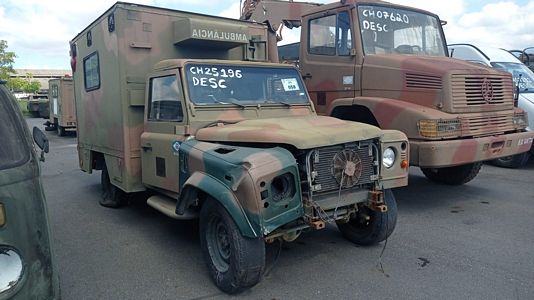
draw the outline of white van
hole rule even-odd
[[[493,47],[479,46],[475,46],[471,44],[452,44],[447,46],[451,57],[469,61],[509,72],[513,75],[514,84],[519,87],[519,92],[518,107],[528,112],[529,122],[527,130],[534,131],[534,73],[518,59],[508,51]],[[534,145],[529,152],[494,160],[492,163],[504,167],[515,168],[523,166],[528,160],[530,154],[534,154]]]

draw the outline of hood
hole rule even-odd
[[[448,74],[452,71],[465,74],[504,74],[501,72],[477,63],[473,63],[458,59],[446,57],[432,56],[425,56],[403,55],[389,54],[387,55],[367,55],[365,58],[365,65],[370,66],[389,68],[398,68],[406,72],[415,73],[432,74],[438,76],[444,76]]]
[[[245,120],[235,124],[215,126],[201,129],[196,132],[196,139],[201,141],[220,142],[264,143],[273,144],[285,144],[292,145],[299,149],[307,149],[375,138],[381,136],[381,130],[375,126],[359,123],[340,120],[335,118],[320,116],[307,116],[303,117],[275,118],[252,120]]]
[[[529,93],[521,92],[519,98],[519,106],[524,110],[529,110],[526,108],[521,107],[522,102],[525,106],[530,105],[534,105],[534,93]],[[534,115],[534,112],[532,108],[530,110]],[[526,103],[529,102],[531,103]]]

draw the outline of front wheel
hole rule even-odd
[[[466,183],[472,180],[476,177],[480,170],[482,165],[482,162],[473,163],[451,167],[437,168],[420,168],[425,176],[432,181],[439,183],[450,185],[461,185]]]
[[[527,163],[530,156],[530,152],[524,152],[526,153],[522,153],[510,156],[503,157],[492,160],[490,163],[497,166],[508,168],[519,168],[523,166]]]
[[[260,238],[251,238],[243,237],[238,228],[224,207],[212,199],[208,199],[201,209],[200,218],[200,238],[202,251],[209,270],[210,275],[216,286],[226,293],[233,294],[241,292],[255,285],[261,280],[265,265],[265,246],[264,241]]]
[[[346,239],[358,245],[372,245],[381,242],[390,236],[396,226],[397,218],[397,207],[395,198],[391,190],[384,190],[384,201],[387,208],[387,212],[380,212],[369,209],[367,206],[360,206],[358,212],[346,223],[338,223],[337,226]]]

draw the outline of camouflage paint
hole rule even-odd
[[[513,106],[513,88],[511,75],[478,65],[446,57],[393,54],[380,54],[364,55],[359,18],[356,7],[360,4],[376,4],[389,7],[418,11],[439,18],[434,14],[421,10],[377,0],[362,1],[350,0],[321,5],[312,3],[297,3],[275,0],[249,0],[244,3],[241,19],[271,24],[270,31],[273,36],[280,24],[302,25],[300,45],[295,45],[290,49],[300,50],[292,58],[297,60],[311,97],[319,114],[330,115],[354,121],[377,123],[381,128],[401,130],[407,135],[412,145],[410,163],[415,166],[430,167],[445,167],[492,159],[524,152],[534,135],[524,133],[525,126],[514,125],[514,118],[518,113]],[[351,15],[352,42],[353,48],[349,56],[313,55],[308,53],[309,20],[342,11],[347,11]],[[461,132],[457,136],[437,141],[421,136],[418,127],[418,120],[460,120]],[[468,91],[464,80],[476,80],[480,78],[491,81],[498,86],[501,99],[493,103],[471,104],[467,99]],[[348,84],[342,79],[347,76],[354,79]],[[359,114],[352,113],[355,108]]]
[[[19,128],[12,136],[2,137],[8,139],[17,139],[17,134],[22,133],[23,138],[20,143],[21,151],[27,151],[26,161],[15,167],[0,170],[0,201],[3,205],[6,212],[6,224],[0,228],[0,245],[5,245],[16,248],[25,263],[24,277],[14,289],[0,295],[0,299],[60,299],[58,272],[53,260],[50,245],[51,238],[49,228],[46,200],[42,187],[38,159],[33,148],[33,142],[22,115],[16,103],[16,99],[10,95],[4,85],[0,84],[0,105],[8,107],[8,111],[12,111],[11,120]]]

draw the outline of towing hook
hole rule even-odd
[[[387,212],[388,209],[384,201],[384,195],[383,191],[370,191],[369,194],[369,204],[368,206],[371,210],[383,213]]]

